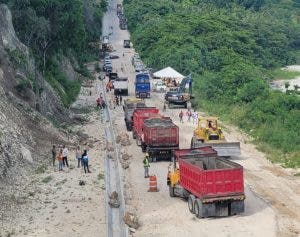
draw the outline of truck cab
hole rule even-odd
[[[150,98],[150,92],[151,88],[150,83],[150,75],[147,73],[140,73],[136,75],[135,84],[135,94],[137,98]]]

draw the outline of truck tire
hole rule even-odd
[[[196,198],[194,202],[194,212],[197,218],[201,218],[205,217],[203,215],[203,205],[201,200],[197,198]]]
[[[176,196],[174,190],[175,188],[170,185],[169,186],[169,193],[170,197],[175,197]]]
[[[141,146],[143,154],[144,153],[147,151],[147,147],[144,142],[143,144],[142,142]]]
[[[194,195],[190,194],[188,198],[188,206],[189,210],[193,215],[195,212],[194,204],[196,199]]]

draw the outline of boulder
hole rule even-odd
[[[125,223],[126,224],[131,228],[138,229],[140,225],[139,222],[137,215],[134,214],[129,212],[126,212],[124,217],[123,219]]]

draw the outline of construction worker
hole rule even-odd
[[[149,178],[149,166],[150,168],[149,159],[149,155],[147,152],[143,161],[144,171],[144,176],[145,178]]]

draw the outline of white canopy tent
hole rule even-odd
[[[184,77],[184,76],[172,68],[171,67],[167,67],[163,69],[159,71],[158,71],[153,74],[155,78],[162,78],[160,79],[168,78],[175,79],[179,81],[181,81]]]

